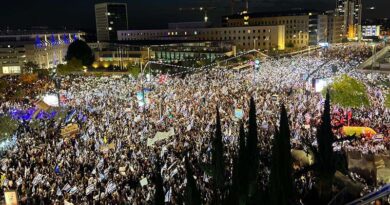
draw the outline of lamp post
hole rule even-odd
[[[372,54],[373,52],[372,58],[371,69],[374,70],[374,66],[376,55],[376,44],[373,44],[372,47]]]

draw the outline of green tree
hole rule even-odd
[[[83,66],[80,60],[76,59],[77,58],[73,58],[69,61],[68,61],[66,65],[58,65],[58,69],[57,69],[59,74],[63,74],[64,75],[66,74],[79,73],[83,71]]]
[[[219,198],[224,195],[223,194],[224,185],[225,179],[224,174],[225,176],[225,163],[223,146],[222,137],[221,124],[220,120],[220,116],[218,107],[217,106],[216,127],[215,135],[212,141],[212,170],[214,194],[214,204],[220,204],[221,199]]]
[[[385,100],[385,104],[384,102],[385,107],[390,108],[390,90],[386,95]]]
[[[367,90],[365,85],[361,82],[353,78],[346,75],[342,75],[334,80],[334,82],[330,84],[328,88],[330,91],[330,97],[333,103],[337,104],[343,107],[351,108],[355,108],[363,106],[369,106],[369,99],[367,95]],[[326,90],[325,88],[323,94],[325,94]]]
[[[271,204],[280,205],[284,205],[293,204],[293,197],[294,199],[293,190],[292,167],[291,145],[290,140],[291,136],[290,133],[287,114],[285,107],[282,105],[280,117],[280,128],[276,132],[273,140],[272,151],[271,173],[270,176],[270,196]]]
[[[39,69],[39,65],[34,62],[30,61],[29,61],[25,63],[24,63],[22,68],[22,72],[25,73],[34,73]]]
[[[81,62],[83,66],[91,66],[95,59],[94,60],[94,55],[92,50],[88,45],[87,43],[81,40],[77,40],[75,41],[69,45],[65,59],[66,61],[70,61],[75,58]]]
[[[196,182],[193,177],[193,171],[191,166],[189,162],[187,156],[185,159],[186,176],[187,183],[186,185],[185,192],[184,196],[185,194],[184,200],[186,205],[200,205],[201,203],[201,195],[196,185]]]
[[[163,183],[163,179],[160,172],[161,168],[159,161],[158,163],[157,161],[155,167],[154,180],[155,186],[154,203],[156,205],[164,205],[165,203],[165,197]]]
[[[19,125],[19,123],[17,120],[13,120],[11,117],[7,116],[0,116],[0,140],[7,138],[13,135],[13,134],[17,129]]]
[[[258,173],[259,169],[260,151],[258,147],[258,139],[256,114],[256,110],[255,103],[253,97],[250,100],[249,120],[248,123],[248,132],[246,136],[246,153],[248,168],[248,185],[249,183],[248,191],[249,197],[253,197],[256,194],[257,190]]]
[[[335,156],[332,145],[335,140],[332,130],[331,124],[330,109],[330,99],[329,92],[327,92],[326,97],[323,114],[322,117],[322,121],[318,129],[316,136],[318,147],[316,152],[314,152],[315,158],[315,172],[318,178],[318,183],[317,187],[320,199],[322,204],[326,204],[331,198],[332,194],[332,187],[335,171],[336,173],[336,167],[334,161]]]
[[[239,143],[238,158],[237,156],[238,161],[236,166],[237,166],[233,173],[233,176],[236,176],[236,183],[233,183],[233,186],[236,186],[237,190],[239,204],[246,204],[248,195],[248,174],[247,176],[248,169],[247,158],[246,141],[246,137],[243,123],[242,122],[240,126],[239,139]],[[236,169],[236,174],[235,172]]]
[[[290,42],[286,43],[285,47],[286,46],[288,48],[292,48],[296,45],[293,44],[295,43]]]

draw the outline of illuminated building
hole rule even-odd
[[[361,0],[337,0],[336,3],[337,4],[336,11],[339,16],[343,16],[343,22],[342,26],[344,35],[351,39],[356,39],[360,37],[361,29],[362,9],[362,5]]]
[[[128,30],[128,24],[127,3],[101,3],[95,5],[95,15],[96,21],[97,41],[117,41],[117,30]]]
[[[156,40],[170,40],[188,42],[201,41],[224,42],[231,43],[241,50],[259,49],[264,50],[285,50],[285,25],[275,25],[273,26],[256,26],[234,27],[206,28],[169,29],[147,30],[130,30],[118,31],[118,41],[125,41]]]
[[[228,28],[232,27],[251,26],[278,26],[282,25],[285,26],[285,43],[287,47],[303,48],[312,45],[316,45],[322,42],[336,43],[334,42],[329,42],[328,33],[328,28],[330,27],[334,30],[340,29],[336,25],[328,26],[328,14],[310,11],[283,11],[281,12],[273,12],[251,13],[244,13],[226,16],[222,17],[222,25]]]
[[[81,39],[84,33],[75,31],[65,31],[61,32],[57,31],[49,32],[51,31],[42,32],[44,31],[8,31],[4,33],[0,33],[0,74],[4,74],[21,73],[22,68],[24,63],[31,62],[38,64],[39,68],[45,69],[52,68],[60,64],[64,63],[64,58],[66,54],[68,46],[70,43],[77,39]]]

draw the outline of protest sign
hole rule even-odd
[[[9,191],[5,191],[4,193],[5,201],[5,205],[18,205],[18,201],[17,192],[15,191],[11,191],[11,190]]]
[[[151,146],[155,144],[154,143],[162,140],[167,139],[170,137],[175,135],[174,129],[173,128],[169,128],[171,129],[167,132],[157,132],[154,138],[150,139],[149,137],[147,141],[147,146]]]
[[[142,187],[148,184],[147,178],[146,177],[144,178],[141,180],[140,179],[140,183],[141,187]]]

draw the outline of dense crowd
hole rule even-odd
[[[153,201],[154,193],[153,176],[155,172],[155,163],[158,159],[162,164],[161,173],[163,177],[166,201],[171,204],[182,204],[185,182],[184,156],[188,156],[195,171],[195,178],[205,203],[210,202],[212,194],[210,177],[201,169],[203,165],[211,162],[211,139],[213,135],[217,106],[221,115],[223,138],[228,165],[227,176],[231,176],[232,156],[237,148],[239,122],[248,120],[248,104],[250,97],[255,98],[259,136],[259,146],[264,153],[270,153],[272,137],[278,122],[279,110],[282,102],[286,105],[289,116],[293,148],[307,150],[307,145],[302,142],[309,138],[314,145],[316,128],[320,122],[324,100],[321,94],[315,91],[309,79],[334,77],[345,73],[364,82],[368,88],[368,94],[372,103],[370,107],[344,110],[336,105],[332,105],[332,116],[342,118],[342,123],[373,128],[385,137],[379,142],[370,139],[335,144],[335,149],[356,150],[363,150],[374,153],[388,153],[390,146],[388,139],[390,135],[390,110],[384,107],[384,94],[386,88],[378,86],[378,81],[390,81],[390,76],[381,74],[369,75],[358,72],[353,68],[369,56],[369,48],[359,46],[329,48],[316,53],[280,59],[268,59],[263,61],[259,71],[212,68],[182,77],[173,75],[163,80],[159,78],[141,82],[132,78],[91,77],[79,76],[63,77],[61,84],[62,106],[72,113],[68,123],[77,124],[80,128],[79,134],[74,137],[62,137],[60,133],[66,120],[40,120],[38,126],[29,126],[32,122],[23,122],[16,134],[17,138],[16,146],[5,154],[1,161],[2,185],[4,190],[15,189],[25,204],[62,204],[64,200],[76,204],[149,204]],[[28,107],[30,103],[16,102],[2,102],[0,109],[3,114],[13,107],[24,108]],[[155,136],[157,132],[169,132],[175,132],[167,139],[148,144]],[[309,177],[305,177],[299,190],[302,194],[313,185]],[[269,172],[268,167],[263,166],[261,183],[267,184]],[[342,137],[339,129],[334,129],[336,136]],[[353,113],[350,122],[346,119],[349,112]],[[236,114],[237,110],[243,110],[243,117]],[[141,95],[146,99],[136,98]]]

